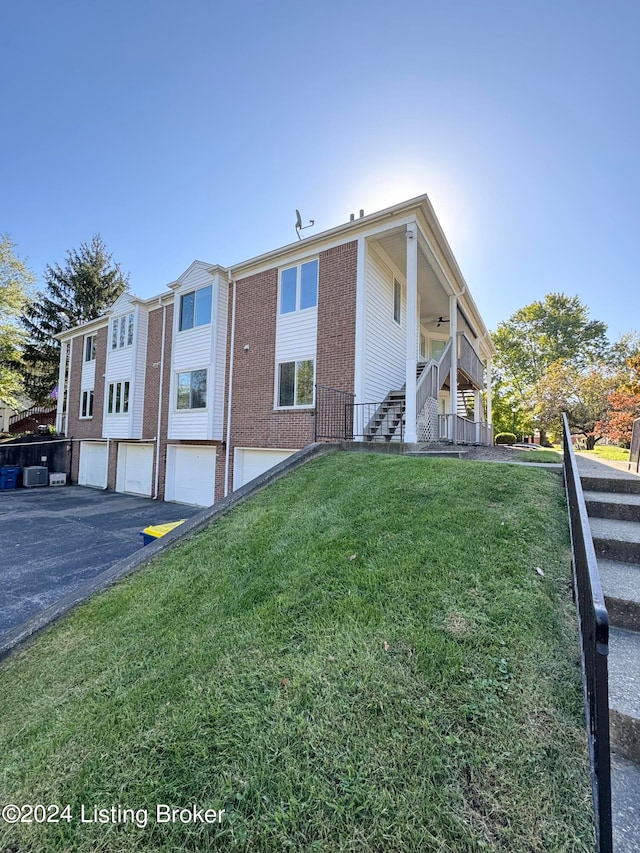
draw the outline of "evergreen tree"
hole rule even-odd
[[[57,264],[45,268],[46,291],[37,293],[33,302],[29,304],[21,319],[28,335],[23,355],[26,391],[35,403],[44,403],[50,398],[58,378],[60,343],[53,337],[57,334],[98,317],[128,288],[128,275],[123,274],[119,265],[112,262],[112,255],[108,253],[101,237],[97,233],[89,243],[82,243],[78,250],[73,249],[67,252],[64,267]]]

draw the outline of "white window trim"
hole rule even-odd
[[[283,411],[302,411],[315,408],[316,376],[316,358],[313,356],[306,357],[286,358],[276,362],[275,369],[275,382],[274,405],[274,410]],[[279,405],[279,391],[280,365],[284,364],[293,363],[297,364],[306,361],[313,361],[313,384],[312,382],[313,393],[312,402],[308,404],[285,406]],[[297,370],[294,382],[294,399],[297,386]]]
[[[192,413],[205,413],[209,411],[209,384],[211,371],[209,365],[202,365],[204,366],[175,370],[173,378],[173,412],[177,414]],[[192,373],[199,370],[204,370],[206,373],[206,403],[205,407],[195,408],[178,408],[177,404],[178,400],[178,378],[179,374]]]
[[[108,347],[111,352],[115,352],[119,350],[123,350],[133,346],[135,341],[136,327],[136,323],[135,312],[130,311],[112,319],[109,328],[109,340]],[[120,323],[125,322],[125,342],[121,347],[120,342]],[[128,341],[129,317],[133,317],[133,331],[131,344]],[[118,326],[117,341],[117,345],[113,347],[113,330],[116,325]]]
[[[85,336],[84,341],[83,355],[84,357],[84,363],[90,363],[96,361],[97,349],[97,334],[93,333]],[[95,343],[92,347],[93,354],[93,358],[87,358],[87,347],[89,339],[93,339]]]
[[[79,420],[89,420],[93,418],[93,406],[95,406],[95,398],[94,389],[81,389],[80,403]],[[92,413],[89,415],[83,415],[82,412],[83,411],[84,395],[87,395],[87,409],[89,406],[90,394],[94,394],[93,400]]]
[[[296,263],[289,263],[279,268],[278,274],[277,313],[279,318],[312,311],[317,311],[319,294],[319,281],[320,271],[319,256],[312,256],[300,261]],[[316,304],[307,308],[300,308],[301,290],[301,267],[306,264],[314,262],[315,260],[318,265],[318,277],[316,291]],[[296,278],[296,308],[292,311],[281,313],[282,275],[282,273],[293,268],[297,269]]]
[[[121,379],[107,382],[105,392],[105,409],[106,417],[128,418],[132,410],[132,383],[131,379]],[[121,409],[124,399],[124,388],[125,382],[129,384],[128,406],[127,411],[109,412],[109,405],[110,387],[114,385],[114,392],[113,399],[115,410],[116,396],[116,391],[115,389],[118,384],[122,385],[121,402]]]
[[[179,298],[177,314],[177,334],[192,332],[196,329],[200,329],[212,325],[213,321],[214,301],[214,289],[212,284],[207,284],[191,289],[179,294]],[[204,290],[206,288],[211,288],[211,314],[208,322],[203,324],[195,325],[185,329],[180,329],[182,313],[182,302],[183,298],[193,293],[194,294],[194,319],[195,321],[196,305],[197,298],[195,295],[198,291]],[[180,371],[184,373],[189,371]]]

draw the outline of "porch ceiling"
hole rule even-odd
[[[438,317],[448,318],[449,308],[449,298],[424,254],[419,243],[418,260],[418,293],[420,297],[421,314],[420,322],[429,329],[435,331]],[[398,269],[406,276],[406,262],[407,244],[406,229],[393,232],[379,238],[375,241]]]

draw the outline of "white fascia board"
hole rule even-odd
[[[316,256],[321,252],[351,242],[356,242],[360,238],[367,238],[380,235],[387,231],[393,231],[415,221],[415,214],[397,218],[389,222],[385,220],[394,214],[383,212],[358,219],[314,237],[310,237],[257,257],[229,269],[228,274],[234,281],[275,268],[297,263],[311,256]],[[384,222],[380,223],[381,213],[385,213]]]
[[[55,340],[63,341],[68,340],[81,334],[88,334],[99,329],[100,328],[108,325],[108,317],[104,316],[100,317],[88,322],[64,331],[53,336]]]
[[[139,304],[147,308],[148,311],[154,310],[154,307],[157,308],[173,303],[175,298],[173,292],[168,293],[162,293],[152,297],[138,300]]]

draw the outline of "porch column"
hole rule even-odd
[[[450,398],[449,439],[456,444],[456,435],[457,397],[458,392],[457,373],[458,354],[457,333],[457,296],[454,294],[449,297],[449,318],[450,332],[452,341],[451,348]]]
[[[486,363],[486,394],[487,406],[486,404],[487,411],[486,415],[488,424],[492,425],[492,361],[491,357],[488,357]]]
[[[57,408],[56,415],[56,431],[61,434],[64,430],[64,404],[66,393],[65,383],[66,381],[67,341],[61,343],[59,371],[58,378]]]
[[[416,410],[416,369],[417,365],[416,350],[416,340],[418,332],[417,293],[418,233],[416,223],[407,225],[407,246],[406,269],[407,286],[406,301],[406,368],[405,391],[405,431],[404,442],[417,443]]]

